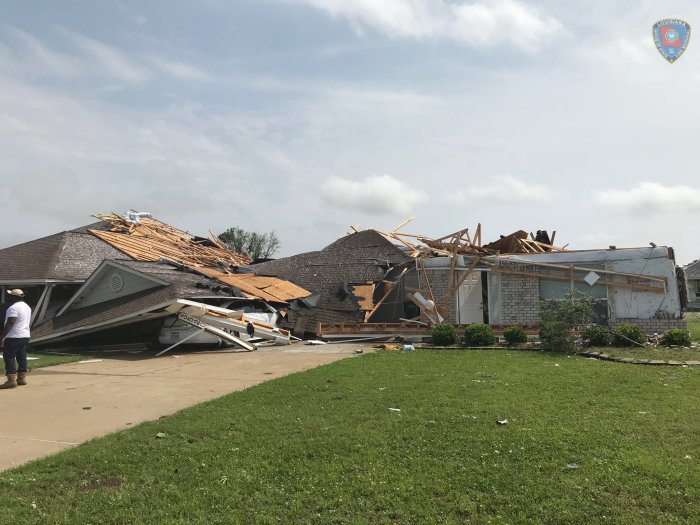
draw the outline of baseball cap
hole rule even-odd
[[[12,289],[7,291],[8,294],[14,296],[20,297],[24,297],[25,296],[24,292],[20,289]]]

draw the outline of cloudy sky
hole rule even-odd
[[[0,248],[89,223],[92,213],[137,209],[198,235],[235,225],[260,232],[277,230],[284,255],[321,248],[355,225],[389,230],[412,215],[416,219],[404,230],[437,237],[481,222],[486,241],[518,229],[557,231],[557,243],[576,248],[647,245],[650,241],[675,247],[681,264],[700,257],[697,227],[700,219],[700,43],[692,40],[684,56],[671,66],[657,53],[651,35],[652,24],[662,18],[679,17],[700,28],[700,3],[685,1],[421,0],[169,0],[108,2],[4,0],[0,40],[0,166],[3,188],[0,194]]]

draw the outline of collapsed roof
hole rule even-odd
[[[173,262],[220,281],[225,284],[239,289],[246,297],[257,298],[276,303],[283,303],[309,296],[310,292],[295,284],[274,277],[260,278],[244,273],[237,273],[238,267],[253,262],[249,256],[237,253],[230,249],[213,234],[206,238],[193,236],[149,216],[144,217],[132,216],[108,215],[94,215],[112,227],[108,229],[89,229],[91,233],[135,260]]]
[[[225,296],[230,295],[216,292],[211,289],[211,280],[197,275],[180,271],[172,265],[122,259],[104,261],[92,276],[96,277],[110,269],[124,267],[151,278],[153,284],[139,287],[143,289],[113,299],[83,307],[73,298],[76,308],[70,308],[71,304],[66,304],[67,310],[32,330],[32,341],[40,342],[48,337],[53,340],[96,330],[102,327],[116,327],[123,321],[130,322],[143,320],[142,314],[158,309],[159,305],[163,305],[177,298],[198,299],[202,300],[217,295]]]
[[[137,323],[173,315],[164,308],[178,300],[196,300],[214,302],[231,299],[251,305],[256,301],[285,306],[290,302],[309,296],[310,292],[297,285],[275,277],[259,277],[249,273],[239,273],[239,266],[252,262],[249,256],[234,252],[212,235],[208,238],[196,237],[153,218],[148,214],[130,212],[125,215],[96,215],[100,222],[0,250],[0,284],[20,286],[27,291],[33,306],[33,342],[52,341],[105,330],[129,323],[129,334]]]
[[[407,254],[374,230],[365,230],[342,237],[319,251],[310,252],[253,265],[249,267],[259,276],[275,276],[292,281],[314,293],[313,308],[306,311],[297,310],[296,315],[305,317],[306,329],[310,331],[317,322],[334,322],[342,320],[364,320],[365,314],[373,310],[375,304],[372,299],[376,289],[376,284],[383,280],[395,278],[392,273],[393,269],[413,260]]]

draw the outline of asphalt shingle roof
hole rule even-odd
[[[123,258],[123,254],[86,231],[87,226],[79,229],[59,233],[0,250],[0,281],[53,280],[85,280],[101,264],[104,259]]]
[[[700,279],[700,260],[697,260],[684,267],[686,278],[693,279]]]
[[[272,275],[291,281],[304,288],[320,295],[317,309],[323,309],[347,312],[358,312],[358,306],[353,297],[343,291],[344,285],[354,283],[356,284],[382,280],[390,267],[413,260],[380,234],[373,230],[366,230],[343,237],[319,251],[310,252],[249,266],[258,275]]]
[[[381,280],[390,266],[407,262],[412,259],[374,230],[366,230],[341,238],[319,251],[310,252],[249,266],[258,275],[271,275],[287,279],[311,291],[320,292],[330,284],[338,285],[342,283],[358,283]]]

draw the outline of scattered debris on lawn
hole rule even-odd
[[[504,419],[502,420],[497,420],[497,424],[503,426],[507,425],[508,423],[508,419]]]

